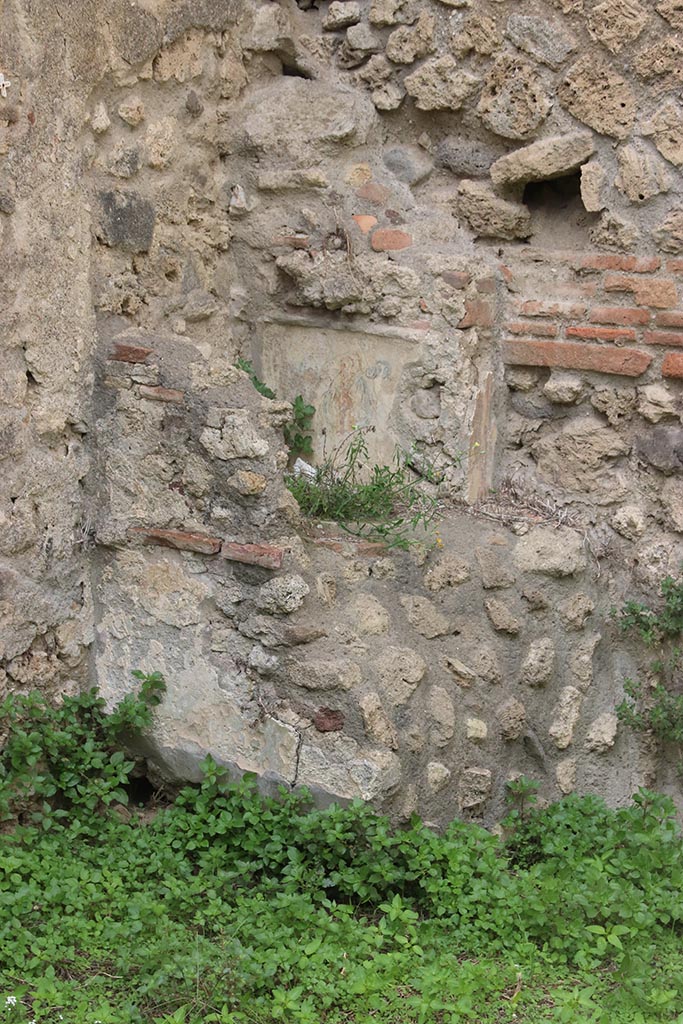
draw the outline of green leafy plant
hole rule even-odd
[[[351,431],[317,469],[314,477],[289,475],[286,484],[308,518],[336,521],[351,534],[383,542],[390,548],[405,549],[428,538],[438,510],[438,500],[427,492],[408,465],[410,457],[397,450],[392,465],[370,465],[367,435],[374,432],[375,427],[358,427]]]
[[[647,687],[642,683],[628,678],[624,685],[626,698],[617,708],[618,717],[623,724],[638,732],[649,732],[665,743],[672,743],[678,750],[679,773],[683,773],[683,675],[681,668],[683,657],[683,580],[667,576],[660,583],[660,605],[654,609],[642,603],[631,600],[625,603],[620,612],[613,610],[613,615],[617,620],[622,634],[638,636],[645,646],[655,654],[650,667],[655,683]]]
[[[236,361],[235,366],[247,374],[255,390],[264,397],[273,400],[276,398],[276,393],[270,388],[258,377],[250,360],[240,357]]]
[[[114,739],[148,724],[164,682],[154,673],[108,717],[96,693],[54,710],[35,695],[13,699],[1,733],[2,793],[23,794],[0,833],[0,1024],[342,1024],[539,1024],[550,1021],[583,1024],[683,1024],[683,844],[671,801],[642,789],[631,806],[612,811],[598,798],[573,796],[543,808],[535,799],[535,783],[522,777],[510,787],[512,818],[505,843],[477,825],[455,820],[439,835],[415,818],[401,830],[361,802],[312,810],[306,791],[262,798],[252,776],[228,785],[219,764],[207,756],[200,786],[184,786],[171,806],[122,809],[101,798],[126,786],[127,770],[111,770]],[[55,782],[43,802],[60,815],[32,816],[39,773]],[[64,777],[77,742],[91,749]],[[19,753],[28,734],[33,763],[27,767]],[[72,742],[56,741],[55,732],[69,734]],[[513,832],[525,828],[524,844]]]
[[[302,395],[297,395],[292,404],[292,420],[283,427],[285,441],[290,451],[290,456],[292,460],[301,455],[311,456],[313,452],[312,438],[310,431],[315,411],[315,407],[305,401]],[[263,382],[257,375],[250,360],[241,357],[235,363],[236,367],[246,373],[257,392],[268,399],[273,400],[277,398],[276,393]]]
[[[285,440],[293,457],[302,455],[311,456],[313,452],[312,437],[309,433],[312,425],[312,421],[316,410],[313,405],[306,403],[302,395],[297,395],[292,403],[293,419],[291,423],[285,425],[284,430]]]
[[[0,705],[0,734],[5,736],[0,753],[0,820],[25,819],[38,822],[47,829],[53,821],[69,817],[74,808],[82,807],[92,811],[115,802],[126,804],[128,799],[125,787],[135,763],[127,760],[121,748],[122,735],[137,732],[151,725],[151,709],[158,704],[165,689],[163,677],[159,673],[147,674],[134,672],[141,684],[137,693],[127,695],[109,715],[105,710],[105,701],[93,689],[53,705],[37,692],[26,695],[10,694]]]

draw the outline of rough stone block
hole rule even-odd
[[[487,185],[473,181],[461,181],[458,191],[458,210],[478,237],[493,237],[505,239],[526,238],[531,234],[531,218],[528,208],[522,204],[508,201],[496,195]]]
[[[534,58],[557,70],[576,48],[576,40],[567,35],[562,27],[556,23],[543,18],[514,13],[508,20],[506,34],[513,44]]]
[[[579,120],[600,133],[620,139],[627,138],[634,124],[637,108],[636,96],[627,80],[609,65],[596,60],[593,55],[586,55],[571,68],[559,88],[558,95],[561,105]]]
[[[99,213],[95,229],[98,240],[109,246],[133,253],[141,253],[148,252],[152,244],[156,220],[156,213],[152,203],[137,193],[112,190],[99,193]]]
[[[586,568],[587,561],[583,540],[579,533],[566,527],[560,527],[556,529],[552,527],[538,526],[530,530],[528,534],[518,541],[514,554],[515,565],[521,570],[559,578],[579,574]]]
[[[535,66],[522,57],[504,55],[497,60],[486,77],[478,105],[476,110],[488,128],[496,134],[508,139],[526,139],[532,136],[545,120],[552,106],[552,100]]]
[[[496,161],[490,168],[491,178],[495,185],[521,185],[533,181],[547,180],[565,175],[577,169],[595,152],[595,143],[592,135],[584,131],[576,131],[565,135],[546,138],[509,154]]]
[[[479,84],[478,78],[459,68],[454,59],[450,55],[430,60],[406,78],[404,84],[409,95],[413,97],[416,107],[421,110],[459,110],[470,95],[475,91]]]

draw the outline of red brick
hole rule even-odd
[[[221,540],[201,534],[177,530],[139,527],[130,529],[129,533],[148,543],[169,547],[178,550],[185,550],[210,555],[218,553],[221,547]]]
[[[144,363],[152,352],[152,349],[122,342],[115,342],[113,351],[108,358],[112,361],[118,361],[132,363]]]
[[[668,353],[662,364],[662,376],[676,378],[683,378],[683,353]]]
[[[342,711],[322,707],[315,712],[312,719],[316,730],[322,733],[340,731],[344,729],[345,717]]]
[[[675,306],[677,299],[677,289],[674,281],[666,278],[648,278],[609,274],[605,276],[604,287],[606,291],[625,292],[630,292],[634,294],[637,302],[641,305],[645,305],[660,308]]]
[[[517,365],[542,366],[584,370],[632,376],[640,376],[650,365],[652,358],[650,354],[634,349],[621,349],[610,346],[554,341],[507,339],[503,344],[503,358],[505,363]]]
[[[579,266],[582,270],[593,271],[616,270],[626,271],[634,273],[651,273],[657,271],[661,265],[661,260],[657,257],[645,257],[641,258],[631,255],[603,254],[592,254],[586,256],[580,261]]]
[[[356,196],[376,204],[383,204],[390,197],[390,191],[383,186],[372,182],[366,182],[356,190]]]
[[[587,306],[583,304],[552,302],[547,302],[536,300],[524,300],[518,305],[518,310],[521,315],[530,316],[574,319],[582,317],[586,314]]]
[[[397,229],[382,228],[375,230],[371,237],[371,246],[374,251],[396,251],[404,249],[412,245],[412,237],[407,233]]]
[[[481,294],[495,294],[497,285],[494,277],[487,277],[476,280],[476,290]]]
[[[447,271],[441,274],[443,280],[452,287],[459,290],[464,289],[471,281],[471,276],[469,273],[456,271]]]
[[[618,324],[629,325],[641,325],[649,323],[650,319],[650,314],[648,310],[624,307],[597,307],[590,311],[589,319],[596,323]]]
[[[360,556],[373,557],[385,554],[387,550],[387,545],[382,542],[363,541],[361,540],[354,543],[355,552]]]
[[[550,337],[556,337],[558,333],[558,325],[541,322],[516,322],[507,324],[507,330],[514,334],[519,335],[527,334],[530,335]]]
[[[458,328],[463,329],[474,327],[488,328],[493,326],[493,312],[490,304],[484,300],[478,299],[473,299],[465,302],[465,315],[458,324]]]
[[[669,272],[675,273],[679,273],[683,272],[683,259],[679,258],[677,259],[671,259],[667,260],[667,268]]]
[[[576,337],[584,339],[619,342],[632,341],[636,340],[636,332],[629,328],[613,328],[590,326],[569,326],[566,330],[567,337]]]
[[[358,214],[351,216],[363,234],[367,234],[377,223],[377,218],[371,215]]]
[[[301,234],[291,234],[289,235],[276,236],[272,238],[272,243],[277,246],[289,247],[296,249],[307,249],[310,243],[310,236]]]
[[[651,345],[683,346],[683,333],[676,332],[654,331],[648,331],[644,332],[644,342]]]
[[[224,542],[220,550],[221,556],[226,559],[246,564],[257,565],[265,568],[276,569],[281,568],[284,552],[283,548],[270,545],[254,544],[242,544],[234,542]]]
[[[683,312],[678,311],[659,312],[656,317],[656,325],[662,327],[683,327]]]
[[[167,388],[160,386],[153,386],[141,385],[139,391],[141,396],[150,400],[178,404],[182,404],[184,400],[184,392],[180,390]]]
[[[499,269],[502,277],[505,283],[508,288],[512,285],[514,280],[514,276],[512,271],[509,267],[504,264],[499,264]]]

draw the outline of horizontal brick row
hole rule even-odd
[[[130,536],[149,544],[207,555],[219,555],[227,560],[274,569],[281,569],[284,553],[284,548],[265,544],[249,544],[225,541],[220,538],[194,532],[162,528],[134,527],[128,531]]]
[[[638,349],[618,348],[613,346],[563,341],[520,339],[504,339],[502,346],[503,359],[507,364],[585,370],[635,377],[645,373],[652,361],[652,355]]]

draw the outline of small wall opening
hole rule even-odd
[[[530,211],[533,231],[530,241],[535,245],[553,249],[580,249],[590,243],[589,229],[597,220],[599,215],[587,212],[581,198],[581,179],[580,170],[571,174],[553,179],[528,183],[524,190],[523,201]]]

